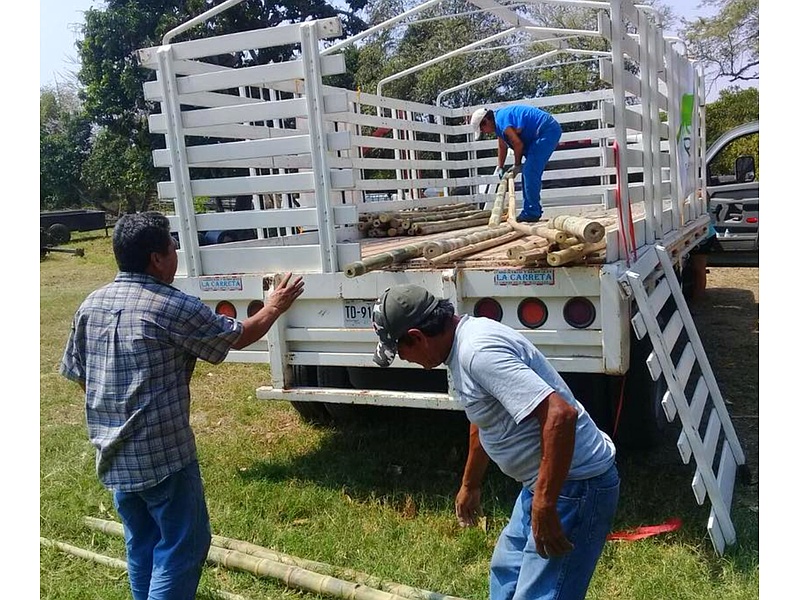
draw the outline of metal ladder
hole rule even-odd
[[[670,254],[663,246],[656,245],[655,258],[651,255],[641,262],[650,263],[646,268],[631,268],[623,274],[620,283],[627,295],[633,294],[639,311],[632,319],[634,333],[640,340],[649,334],[653,349],[646,361],[650,375],[655,382],[663,374],[668,387],[661,403],[670,423],[678,415],[683,427],[676,446],[685,465],[694,456],[696,467],[691,486],[698,504],[702,506],[707,496],[712,502],[707,527],[716,553],[721,556],[727,546],[735,544],[736,536],[730,513],[737,468],[745,463],[745,457],[682,291],[680,283],[674,271]],[[669,298],[673,298],[676,308],[662,328],[658,316]],[[655,286],[647,286],[647,275],[660,267],[663,275]],[[690,400],[687,395],[689,386],[693,388]],[[673,353],[680,355],[676,362],[672,357]],[[681,349],[679,339],[685,343]]]

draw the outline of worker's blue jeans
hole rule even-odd
[[[537,553],[531,525],[531,508],[533,493],[524,487],[517,499],[510,521],[502,532],[495,547],[490,568],[490,600],[581,600],[585,597],[589,584],[612,524],[619,496],[619,479],[616,467],[612,467],[603,474],[586,480],[565,481],[558,499],[557,508],[564,532],[575,548],[566,555],[547,559]]]
[[[134,600],[194,600],[203,564],[207,556],[211,540],[210,525],[198,463],[195,461],[153,487],[139,492],[114,491],[114,505],[123,521],[129,578]]]
[[[562,131],[559,123],[553,119],[549,124],[545,125],[534,143],[529,148],[525,148],[525,160],[521,168],[524,203],[523,209],[519,216],[530,218],[542,216],[541,198],[542,176],[547,163],[559,143]]]

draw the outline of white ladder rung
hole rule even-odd
[[[692,426],[695,430],[699,426],[708,396],[709,392],[704,377],[700,377],[694,391],[690,407],[690,423],[684,423],[684,428]],[[683,460],[684,464],[688,464],[692,453],[688,437],[684,431],[682,431],[677,442],[677,446]]]

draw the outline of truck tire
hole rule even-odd
[[[334,424],[341,426],[351,423],[367,415],[371,407],[365,405],[327,402],[329,403],[324,403],[324,407],[330,415]],[[348,389],[353,389],[346,367],[322,366],[317,366],[317,375],[318,385],[322,387]]]
[[[53,243],[57,245],[68,243],[71,238],[71,233],[68,227],[61,223],[54,223],[47,229]]]
[[[652,380],[645,362],[653,347],[648,336],[639,341],[631,331],[631,344],[630,367],[626,375],[622,377],[616,377],[616,385],[610,385],[609,390],[614,397],[610,398],[614,411],[613,441],[624,451],[649,451],[664,442],[668,422],[661,401],[668,388],[663,374],[656,382]]]
[[[303,421],[313,426],[329,426],[332,422],[332,417],[326,408],[325,404],[320,402],[292,401],[290,403],[295,410],[300,416]],[[317,386],[316,371],[313,367],[304,365],[293,365],[293,384],[299,386]]]

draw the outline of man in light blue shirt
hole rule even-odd
[[[541,196],[542,178],[545,166],[558,145],[562,132],[561,127],[554,117],[544,110],[529,105],[511,105],[495,111],[481,107],[472,113],[471,122],[476,141],[484,133],[495,133],[498,140],[498,167],[495,172],[502,178],[506,171],[505,164],[509,146],[514,149],[514,176],[521,172],[524,200],[523,209],[516,217],[517,222],[538,222],[542,216]]]
[[[615,464],[615,448],[609,437],[600,430],[557,372],[535,346],[517,331],[490,319],[456,315],[450,301],[437,299],[422,287],[407,283],[389,288],[378,301],[373,312],[373,325],[380,340],[373,360],[381,366],[389,366],[397,353],[402,359],[430,369],[444,363],[448,368],[451,389],[471,422],[469,452],[456,503],[456,513],[461,525],[474,524],[480,508],[481,483],[490,459],[505,473],[523,485],[508,523],[495,546],[490,571],[490,600],[583,599],[613,521],[619,496],[619,479]]]

